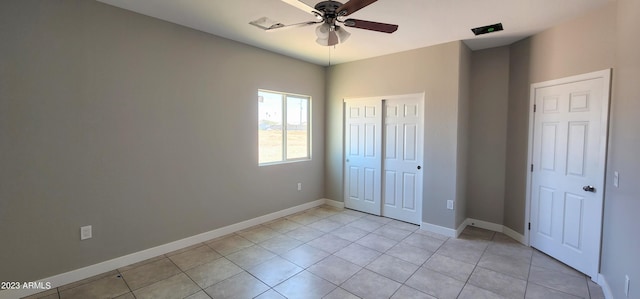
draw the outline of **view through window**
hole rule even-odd
[[[310,97],[270,91],[258,90],[258,121],[259,143],[259,164],[269,164],[310,159],[310,116],[309,111]]]

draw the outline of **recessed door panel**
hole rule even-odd
[[[359,136],[360,138],[360,124],[351,124],[349,127],[349,150],[349,154],[353,156],[357,156],[360,155],[359,146],[360,148]]]
[[[404,161],[417,161],[417,124],[405,124],[404,127],[404,146],[403,144],[404,150]]]
[[[542,102],[542,108],[543,113],[547,114],[552,113],[558,113],[559,111],[558,100],[558,96],[552,95],[548,95],[550,96],[544,96]]]
[[[536,222],[538,226],[538,233],[550,238],[552,237],[553,205],[553,200],[554,190],[549,188],[540,187],[539,198],[539,204],[538,217]]]
[[[396,206],[396,193],[397,191],[396,186],[397,172],[393,171],[386,170],[384,180],[384,201],[385,205]]]
[[[396,124],[387,124],[385,132],[385,159],[397,159],[397,151],[396,149],[398,140],[398,136],[397,131],[398,129]]]
[[[588,130],[588,122],[580,121],[582,122],[569,122],[569,138],[568,142],[567,165],[567,175],[583,177],[584,175],[585,160],[587,148],[586,149]]]
[[[349,167],[349,183],[348,187],[349,193],[349,197],[357,199],[361,198],[360,197],[359,189],[360,185],[359,179],[360,177],[360,172],[358,167]]]
[[[574,92],[576,93],[571,93],[569,106],[570,105],[569,111],[572,112],[584,112],[589,110],[589,93],[587,92]]]
[[[376,169],[370,168],[366,168],[364,171],[364,189],[365,193],[364,200],[373,204],[376,200],[375,196],[376,192],[376,180],[375,182],[376,174]]]
[[[558,124],[556,123],[545,123],[542,127],[542,132],[541,145],[542,149],[541,156],[541,162],[540,164],[542,169],[548,171],[555,171],[556,151],[557,153],[556,143]]]
[[[377,138],[380,138],[377,136],[377,130],[380,130],[379,129],[376,124],[365,124],[365,135],[364,133],[365,142],[364,140],[365,146],[365,156],[368,157],[376,157],[376,150],[379,146],[377,143]]]
[[[581,241],[582,229],[583,203],[584,198],[580,195],[566,193],[565,197],[564,206],[563,241],[564,245],[569,247],[577,251],[582,251]]]
[[[416,193],[416,173],[404,173],[402,181],[403,188],[403,192],[402,201],[403,201],[402,208],[409,211],[415,211],[417,202]]]

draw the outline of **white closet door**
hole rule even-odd
[[[385,100],[384,108],[384,129],[383,134],[384,149],[383,170],[382,215],[388,217],[416,224],[421,224],[422,196],[422,179],[423,117],[422,97],[417,96],[404,96]]]
[[[345,207],[377,215],[381,215],[381,162],[382,154],[381,150],[382,144],[382,103],[380,99],[371,99],[367,100],[360,100],[346,101],[345,106],[345,169],[344,173]]]
[[[423,110],[424,94],[408,95],[345,100],[345,138],[344,199],[345,207],[377,215],[380,215],[420,225],[422,219],[423,151]]]

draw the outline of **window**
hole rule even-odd
[[[296,95],[270,91],[258,90],[258,118],[259,152],[259,165],[270,164],[294,161],[306,160],[310,159],[310,116],[309,109],[311,100],[309,96]]]

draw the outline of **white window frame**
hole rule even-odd
[[[312,106],[312,96],[278,91],[262,89],[258,89],[258,94],[259,92],[278,94],[282,95],[282,116],[281,120],[282,124],[282,156],[280,161],[276,161],[260,163],[258,158],[258,162],[259,166],[265,166],[282,164],[306,161],[310,161],[312,158],[311,153],[312,143],[312,112],[311,114]],[[307,113],[306,117],[307,121],[307,133],[306,137],[307,151],[306,157],[288,159],[287,156],[287,97],[303,98],[307,98]],[[258,141],[258,157],[260,154],[260,145]]]

